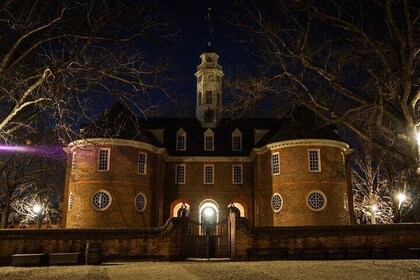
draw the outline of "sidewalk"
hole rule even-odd
[[[341,261],[264,261],[254,262],[204,261],[171,262],[116,262],[108,263],[98,266],[59,266],[23,268],[19,267],[0,267],[0,279],[20,279],[24,280],[35,279],[121,279],[125,280],[138,279],[247,279],[253,280],[266,279],[308,279],[312,280],[325,279],[337,279],[341,280],[348,279],[390,279],[394,280],[403,279],[420,279],[420,260],[363,260]]]

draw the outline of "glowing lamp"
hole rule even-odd
[[[204,209],[204,215],[207,217],[212,217],[214,214],[214,210],[212,208],[208,207]]]
[[[34,205],[32,210],[36,213],[37,213],[37,214],[41,212],[42,208],[38,205]]]

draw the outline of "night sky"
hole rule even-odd
[[[194,75],[196,68],[200,62],[199,56],[203,53],[207,45],[208,37],[208,23],[206,19],[208,7],[212,8],[212,22],[213,26],[212,39],[212,45],[214,49],[220,57],[218,62],[222,65],[225,78],[234,76],[237,70],[244,65],[243,60],[246,55],[239,44],[232,35],[234,32],[232,26],[226,22],[234,11],[234,7],[230,5],[225,1],[194,1],[182,0],[176,1],[163,2],[167,11],[173,18],[173,30],[177,32],[176,38],[172,41],[167,41],[172,68],[169,73],[177,82],[169,84],[168,91],[177,104],[182,103],[186,100],[192,101],[191,106],[194,106],[196,95],[196,79]],[[188,112],[180,112],[185,116],[186,113],[191,116],[195,115],[194,107],[188,107]],[[169,100],[165,100],[167,106],[171,107],[175,104]]]

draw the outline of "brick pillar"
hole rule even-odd
[[[236,214],[234,211],[230,211],[229,216],[229,233],[230,251],[230,260],[233,261],[236,259],[236,245],[235,241],[236,223]]]

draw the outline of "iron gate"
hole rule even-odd
[[[214,224],[200,223],[192,221],[187,222],[186,253],[187,258],[226,258],[230,257],[229,222],[227,220]]]

